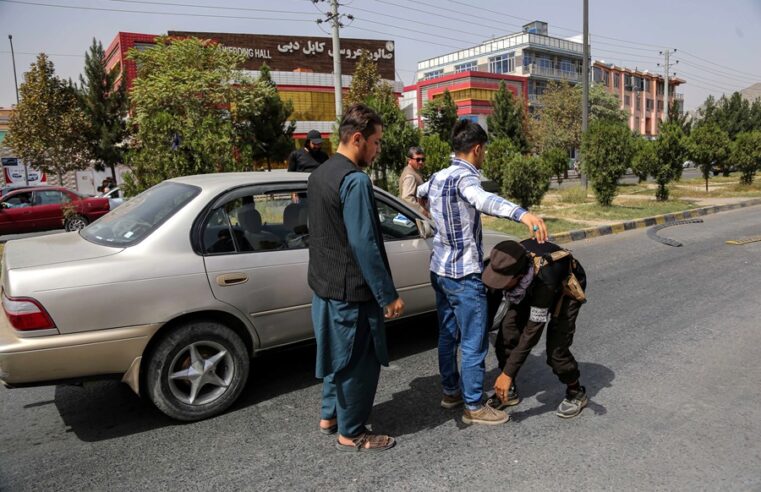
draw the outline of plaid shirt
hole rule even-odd
[[[489,215],[506,218],[519,222],[526,212],[523,208],[494,194],[484,191],[481,185],[479,171],[467,161],[455,158],[451,166],[436,173],[425,183],[418,188],[417,197],[428,199],[431,214],[436,232],[433,241],[433,250],[430,266],[431,271],[440,276],[457,279],[476,273],[481,273],[483,268],[483,258],[481,212]]]

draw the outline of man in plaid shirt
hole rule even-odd
[[[479,171],[484,160],[487,135],[481,126],[469,120],[460,120],[455,125],[452,138],[455,157],[449,167],[434,174],[429,181],[418,187],[417,197],[427,199],[436,231],[433,241],[433,250],[430,267],[432,284],[435,291],[439,321],[439,365],[443,389],[442,408],[455,408],[464,402],[465,408],[462,420],[468,424],[502,424],[510,418],[506,413],[483,403],[483,383],[488,345],[487,326],[488,308],[485,288],[481,280],[483,261],[481,213],[509,219],[526,225],[540,243],[547,239],[547,229],[541,218],[498,196],[484,191],[481,185]],[[458,371],[457,356],[458,341],[462,356],[461,371]]]

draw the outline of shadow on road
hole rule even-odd
[[[462,407],[454,410],[442,409],[438,404],[441,394],[441,387],[438,375],[412,379],[408,389],[394,394],[391,400],[375,405],[371,419],[375,428],[395,436],[402,436],[435,428],[453,419],[459,429],[470,427],[461,422]],[[541,405],[521,411],[519,405],[508,410],[514,422],[520,422],[531,417],[554,412],[560,402],[564,397],[565,386],[560,383],[545,363],[545,356],[531,354],[518,377],[518,387],[520,395],[524,400],[535,396]],[[581,381],[586,387],[590,402],[586,412],[592,411],[595,415],[603,415],[608,412],[605,407],[594,399],[600,390],[611,386],[616,374],[612,370],[600,364],[580,362]],[[484,388],[489,389],[500,372],[496,368],[485,375]]]
[[[174,425],[189,425],[168,418],[149,403],[135,395],[126,385],[116,381],[95,381],[77,385],[60,385],[56,387],[54,402],[65,425],[82,441],[91,442],[112,439]],[[313,343],[303,345],[270,351],[252,360],[249,381],[240,398],[228,412],[235,412],[273,398],[322,383],[315,376],[315,347]],[[388,339],[391,359],[395,360],[432,349],[437,343],[437,329],[435,315],[428,315],[409,320],[401,321],[388,327]]]

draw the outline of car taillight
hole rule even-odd
[[[14,298],[8,297],[3,291],[2,298],[2,303],[4,311],[11,324],[16,330],[25,331],[51,329],[55,329],[56,327],[49,315],[41,305],[36,300],[29,298]]]

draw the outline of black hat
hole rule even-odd
[[[323,141],[321,134],[318,130],[310,130],[307,135],[307,140],[315,144],[321,144]]]
[[[490,288],[500,290],[504,289],[516,276],[525,272],[528,261],[528,255],[524,247],[517,242],[509,240],[498,243],[491,251],[489,264],[485,269],[482,276],[482,280],[485,285]]]

